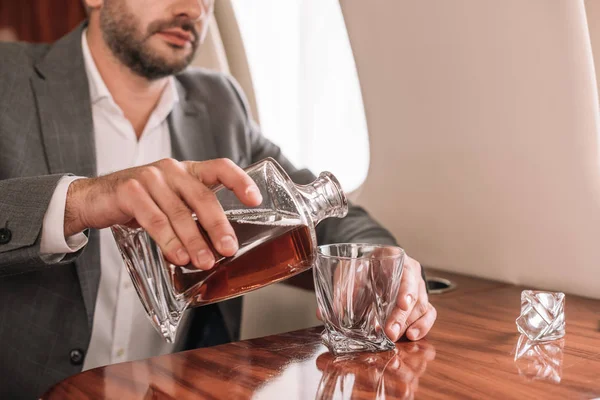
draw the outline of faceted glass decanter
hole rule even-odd
[[[251,166],[245,170],[257,185],[264,201],[258,207],[250,208],[239,201],[233,192],[222,186],[213,189],[235,232],[239,243],[239,251],[232,257],[223,257],[214,250],[205,231],[197,225],[215,255],[216,265],[208,271],[200,270],[191,264],[185,265],[174,265],[164,258],[159,247],[144,229],[117,225],[112,227],[112,232],[138,294],[153,325],[168,342],[173,342],[183,313],[188,308],[209,304],[229,299],[290,277],[306,270],[312,266],[315,256],[316,240],[315,227],[321,220],[331,217],[345,217],[348,209],[347,199],[336,178],[328,172],[321,173],[315,181],[307,185],[296,185],[276,161],[269,158]]]

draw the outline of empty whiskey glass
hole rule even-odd
[[[565,301],[565,297],[564,293],[558,292],[550,292],[527,290],[521,292],[521,314],[516,320],[518,330],[529,339],[535,341],[553,340],[561,338],[565,335],[565,314],[564,309]]]
[[[315,265],[313,269],[318,308],[325,326],[322,337],[324,343],[334,355],[365,351],[387,351],[395,348],[395,344],[387,337],[384,331],[385,323],[396,302],[401,279],[405,254],[400,247],[365,244],[336,244],[318,247]]]

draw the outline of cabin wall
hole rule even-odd
[[[600,180],[598,152],[598,101],[595,72],[583,0],[507,0],[503,1],[445,0],[403,1],[372,0],[368,7],[352,0],[341,0],[360,77],[370,136],[371,162],[369,174],[357,200],[393,231],[407,252],[427,266],[531,286],[565,291],[600,298]]]

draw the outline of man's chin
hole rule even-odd
[[[169,65],[183,65],[187,66],[189,63],[192,56],[193,49],[189,46],[183,47],[171,44],[171,43],[164,42],[157,46],[151,46],[150,51],[154,58],[161,60],[164,64]]]
[[[151,60],[151,63],[161,65],[163,65],[167,68],[182,69],[186,67],[190,62],[190,51],[183,51],[179,49],[164,48],[160,50],[151,49],[147,49],[144,52],[146,60]]]

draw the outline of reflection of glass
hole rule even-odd
[[[359,244],[337,244],[319,247],[317,253],[317,261],[314,268],[315,288],[319,310],[325,326],[322,337],[326,346],[336,355],[360,351],[381,351],[394,349],[395,345],[384,333],[385,322],[396,301],[403,267],[404,252],[400,247]]]
[[[519,339],[516,347],[514,360],[520,375],[530,380],[545,380],[556,383],[561,382],[564,339],[544,342],[534,341],[529,340],[525,335],[521,335]]]
[[[404,399],[412,399],[418,388],[419,377],[425,372],[428,362],[435,358],[435,348],[427,342],[422,341],[417,343],[408,343],[404,346],[398,347],[397,351],[392,351],[376,353],[361,353],[342,356],[337,358],[328,352],[320,355],[316,361],[318,369],[323,373],[316,395],[316,400],[335,399],[349,399],[366,395],[370,398],[381,399],[387,398]]]
[[[516,322],[518,330],[525,335],[531,340],[551,340],[558,339],[564,336],[565,332],[565,324],[564,307],[565,297],[564,293],[543,292],[541,291],[524,290],[521,294],[521,313]]]

